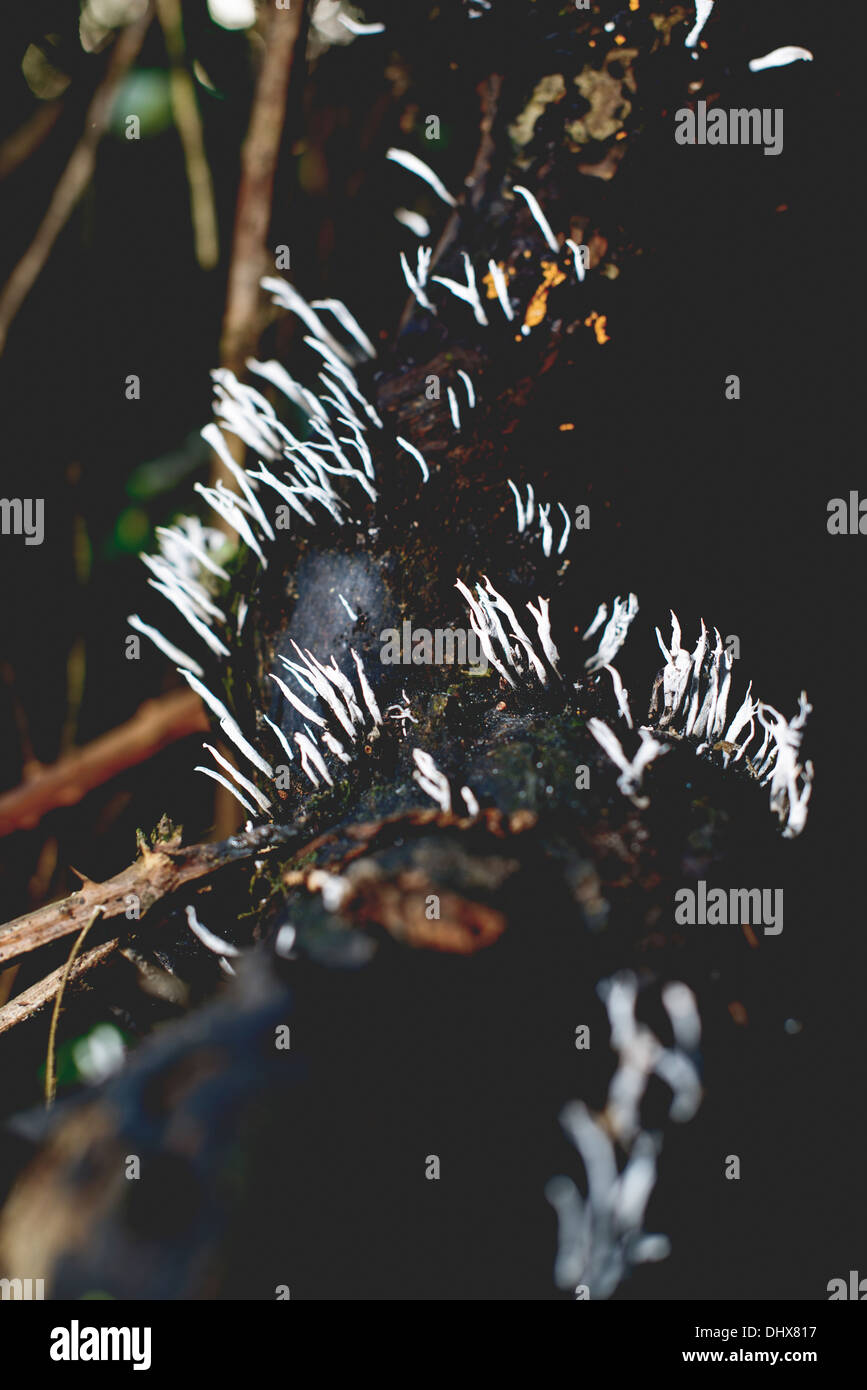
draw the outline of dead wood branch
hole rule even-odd
[[[158,902],[187,884],[207,876],[224,867],[263,853],[274,846],[295,838],[301,832],[295,827],[263,826],[218,842],[181,847],[175,838],[143,849],[139,857],[120,873],[100,884],[85,879],[81,889],[66,898],[20,917],[0,927],[0,963],[16,958],[80,930],[97,907],[101,907],[103,919],[124,918],[133,906],[141,919]]]
[[[0,295],[0,354],[4,350],[10,326],[42,270],[59,235],[93,176],[98,146],[107,126],[119,85],[137,57],[153,15],[152,5],[148,6],[142,17],[122,30],[115,41],[105,77],[97,89],[87,111],[83,132],[57,185],[46,212],[30,246],[13,270]]]
[[[144,703],[129,721],[38,772],[20,785],[0,796],[0,836],[35,826],[50,810],[79,803],[87,793],[129,768],[147,760],[166,746],[192,733],[207,732],[210,726],[204,707],[193,691],[177,691]]]

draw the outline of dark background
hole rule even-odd
[[[827,535],[827,501],[867,487],[861,426],[862,224],[860,220],[863,15],[849,4],[719,2],[707,59],[729,105],[783,106],[785,151],[774,159],[755,149],[681,149],[660,106],[686,59],[676,44],[642,84],[627,155],[611,183],[586,178],[586,210],[618,248],[622,274],[599,291],[612,338],[575,386],[575,424],[557,461],[563,499],[590,500],[594,521],[573,552],[586,579],[588,615],[602,596],[636,590],[642,610],[630,638],[631,657],[658,666],[652,630],[675,606],[690,646],[700,617],[741,638],[741,679],[789,716],[803,687],[814,705],[804,749],[817,768],[807,833],[793,844],[778,968],[763,984],[764,1016],[727,1059],[728,1099],[694,1121],[697,1145],[741,1155],[764,1179],[721,1203],[708,1176],[693,1194],[702,1229],[679,1229],[670,1260],[636,1276],[620,1297],[684,1297],[699,1266],[703,1297],[822,1297],[827,1280],[864,1264],[863,1171],[863,554],[864,538]],[[182,154],[172,126],[131,143],[111,131],[101,144],[96,175],[12,328],[0,368],[4,495],[46,498],[46,543],[1,539],[0,788],[17,785],[27,753],[51,763],[64,735],[81,744],[127,719],[144,699],[177,683],[165,660],[147,645],[140,663],[123,659],[127,613],[156,618],[136,552],[189,498],[207,463],[197,432],[209,415],[209,368],[216,365],[241,144],[252,86],[246,36],[219,30],[201,3],[183,5],[188,45],[222,95],[198,89],[220,220],[221,266],[206,274],[195,263]],[[292,245],[293,278],[308,296],[341,295],[372,335],[393,327],[405,298],[396,252],[409,244],[390,214],[410,194],[401,174],[383,160],[389,144],[411,145],[428,110],[440,113],[445,133],[435,163],[448,186],[458,187],[474,148],[476,74],[530,61],[510,46],[507,4],[498,19],[421,25],[412,5],[384,2],[366,16],[385,19],[390,37],[332,50],[310,74],[278,179],[271,241]],[[99,879],[130,861],[135,826],[150,827],[164,810],[200,839],[213,817],[208,787],[190,773],[196,741],[190,739],[0,846],[0,911],[4,920],[71,889],[70,864]],[[105,56],[76,53],[76,6],[34,3],[5,14],[0,77],[0,138],[17,128],[36,104],[19,70],[26,45],[58,33],[72,79],[58,124],[38,152],[2,184],[1,275],[23,254],[76,137]],[[745,61],[789,42],[810,48],[816,61],[752,76]],[[667,1191],[664,1161],[650,1228],[674,1232],[678,1193]],[[166,67],[159,30],[153,25],[137,67],[151,71]],[[389,68],[390,46],[402,52],[406,91]],[[141,376],[142,400],[124,400],[124,377]],[[741,401],[724,400],[725,376],[740,376]],[[70,701],[69,673],[84,670],[81,699]],[[532,417],[516,447],[533,449]],[[782,1031],[785,1018],[803,1022],[798,1036]]]

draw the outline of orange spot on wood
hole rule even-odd
[[[547,309],[547,301],[549,292],[552,287],[563,282],[566,277],[565,272],[560,269],[554,261],[542,261],[542,267],[543,277],[542,282],[535,291],[527,307],[524,322],[525,327],[530,328],[534,327],[544,320]]]
[[[594,310],[584,321],[584,325],[588,327],[593,327],[597,341],[601,345],[602,345],[612,340],[606,331],[607,325],[607,315],[600,315]]]

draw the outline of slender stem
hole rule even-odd
[[[272,7],[248,130],[241,154],[241,174],[221,345],[221,363],[237,373],[243,371],[246,357],[254,351],[260,334],[260,280],[267,267],[266,241],[271,221],[275,174],[283,135],[289,82],[298,40],[306,32],[306,6],[303,0],[288,10]]]
[[[18,786],[0,795],[0,837],[21,829],[33,828],[48,813],[57,808],[78,804],[89,791],[104,784],[122,772],[147,760],[164,747],[193,733],[206,732],[210,727],[208,717],[198,697],[192,691],[174,691],[144,703],[128,722],[62,757],[54,764],[32,773]]]
[[[92,178],[99,142],[108,124],[118,87],[137,56],[152,18],[152,9],[150,4],[142,17],[122,30],[115,42],[104,79],[97,89],[87,111],[83,132],[57,185],[46,212],[27,251],[14,268],[0,295],[0,354],[4,350],[11,324],[46,264],[55,242]]]
[[[217,265],[219,257],[218,231],[212,177],[205,150],[201,119],[196,99],[194,84],[185,63],[183,21],[180,0],[156,0],[158,17],[162,27],[170,64],[170,93],[175,122],[183,148],[190,198],[190,205],[197,261],[202,269],[211,270]]]
[[[101,905],[96,907],[76,939],[63,972],[55,999],[49,1031],[46,1065],[45,1094],[46,1108],[50,1108],[54,1102],[56,1094],[56,1033],[63,996],[76,957],[89,931],[103,910]]]

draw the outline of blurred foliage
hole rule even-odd
[[[58,1092],[61,1088],[97,1083],[118,1069],[131,1042],[130,1036],[124,1033],[113,1024],[101,1022],[81,1035],[67,1039],[58,1045],[56,1057],[56,1074]],[[40,1089],[44,1091],[44,1084],[46,1067],[43,1062],[38,1071]]]

